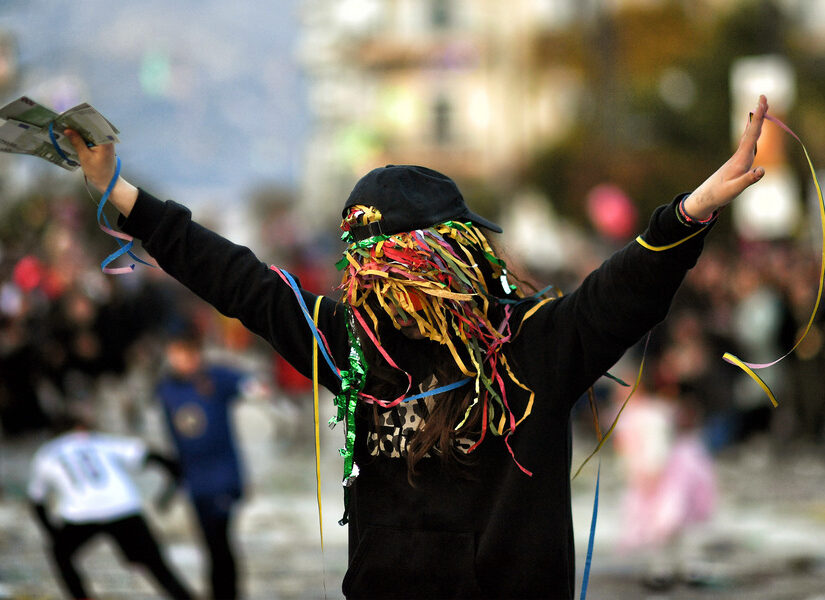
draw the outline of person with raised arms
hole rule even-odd
[[[569,296],[544,298],[523,292],[497,252],[490,233],[502,228],[471,211],[452,179],[432,169],[411,165],[389,165],[372,170],[359,180],[343,206],[341,226],[348,246],[338,267],[343,271],[340,300],[308,293],[289,273],[261,262],[248,248],[236,245],[193,221],[190,211],[171,200],[163,202],[119,176],[109,198],[122,214],[120,228],[138,239],[164,270],[226,315],[238,318],[300,371],[335,393],[339,420],[344,422],[345,521],[349,527],[349,566],[342,585],[347,598],[377,597],[500,598],[572,598],[575,590],[574,541],[570,492],[571,439],[570,410],[578,398],[665,315],[686,273],[699,259],[705,238],[725,206],[765,174],[752,163],[768,105],[762,95],[733,156],[696,188],[655,209],[646,231],[595,269]],[[101,191],[108,187],[117,167],[112,145],[87,148],[80,135],[67,131],[88,181]],[[321,357],[313,370],[315,349]]]

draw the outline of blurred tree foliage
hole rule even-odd
[[[585,224],[587,192],[600,183],[611,182],[624,189],[645,214],[680,191],[690,191],[727,159],[731,152],[729,75],[732,63],[739,57],[775,53],[787,57],[798,71],[798,101],[790,118],[799,119],[798,129],[814,155],[825,157],[825,59],[813,54],[803,39],[795,35],[789,18],[770,0],[738,3],[723,14],[695,10],[693,3],[669,2],[602,15],[593,23],[548,36],[535,46],[535,69],[563,64],[576,66],[583,75],[586,91],[576,127],[565,140],[538,151],[528,164],[524,178],[547,195],[561,214]],[[674,73],[687,84],[675,99],[662,92],[663,78]]]

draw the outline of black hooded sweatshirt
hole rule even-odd
[[[519,380],[536,393],[532,413],[509,439],[515,457],[533,476],[519,470],[502,439],[488,434],[460,477],[436,459],[422,459],[414,487],[408,482],[406,460],[368,453],[369,421],[356,422],[355,459],[361,470],[351,489],[349,516],[349,566],[342,587],[347,598],[573,598],[575,589],[574,542],[570,496],[571,438],[570,411],[575,401],[653,326],[664,319],[676,290],[699,256],[709,226],[686,224],[676,216],[679,198],[655,211],[641,239],[651,246],[665,246],[701,232],[671,249],[655,251],[634,240],[593,271],[574,292],[544,304],[524,319],[537,300],[516,305],[512,319],[513,331],[520,330],[504,350]],[[234,317],[265,340],[300,372],[311,377],[313,335],[292,289],[247,248],[236,245],[192,221],[190,210],[172,201],[162,202],[142,190],[128,219],[120,219],[123,230],[141,240],[144,247],[167,272],[227,316]],[[339,370],[348,368],[347,308],[333,299],[322,298],[318,321]],[[525,391],[508,382],[507,393],[515,414],[521,414],[528,398]],[[321,362],[319,382],[335,394],[340,391],[340,380]],[[317,296],[302,290],[305,303],[312,310]]]

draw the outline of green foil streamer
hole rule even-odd
[[[341,391],[334,399],[337,410],[336,417],[329,423],[333,426],[335,422],[345,421],[345,447],[338,450],[344,461],[344,466],[342,482],[344,489],[344,514],[338,523],[342,525],[348,523],[349,489],[358,474],[358,466],[354,463],[355,427],[355,413],[358,396],[365,384],[367,368],[358,338],[353,331],[351,319],[347,319],[347,330],[350,343],[349,359],[350,369],[341,371]]]

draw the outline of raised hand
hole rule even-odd
[[[731,158],[706,180],[685,200],[684,207],[689,216],[698,220],[706,220],[717,210],[727,205],[745,189],[760,180],[766,172],[761,166],[752,168],[758,140],[761,134],[762,127],[768,108],[767,98],[760,94],[757,106],[750,119],[740,140],[739,146]]]
[[[85,141],[79,134],[68,128],[64,133],[72,144],[79,158],[80,165],[87,179],[98,191],[103,192],[108,186],[115,172],[116,166],[116,156],[113,144],[104,144],[87,148]],[[117,182],[109,197],[109,201],[125,216],[129,215],[137,197],[137,189],[126,181],[123,177],[119,177]]]

